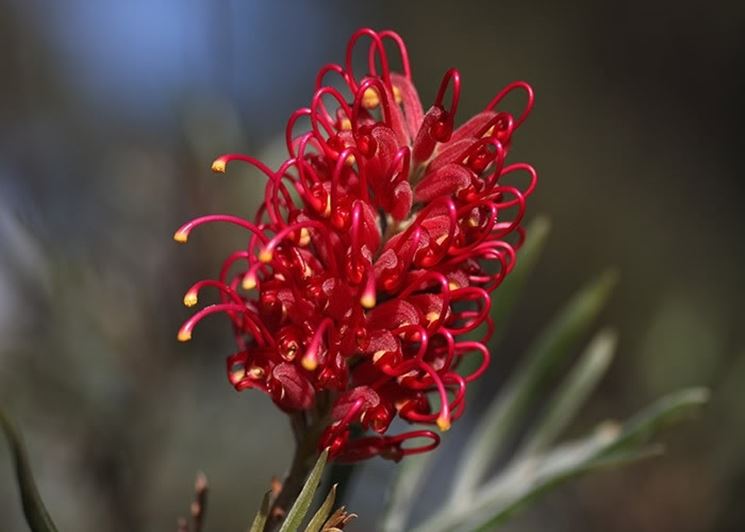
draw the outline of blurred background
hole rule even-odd
[[[195,471],[204,470],[212,483],[207,530],[245,530],[272,475],[282,475],[292,453],[287,420],[259,393],[236,394],[224,378],[224,357],[233,351],[226,321],[208,319],[190,344],[177,344],[176,329],[189,312],[180,304],[183,293],[195,280],[215,274],[224,255],[241,244],[243,234],[224,227],[199,231],[184,248],[170,240],[174,229],[189,218],[212,211],[252,215],[263,191],[263,177],[237,166],[219,177],[208,170],[213,157],[232,150],[257,155],[276,165],[281,159],[280,135],[291,111],[308,103],[316,70],[325,63],[342,61],[346,40],[359,25],[396,29],[406,38],[422,100],[430,104],[444,70],[458,65],[464,81],[460,120],[481,109],[502,86],[515,79],[530,80],[537,92],[537,107],[515,141],[511,159],[534,163],[542,178],[529,212],[551,217],[552,235],[478,397],[471,397],[469,414],[447,436],[434,486],[447,486],[449,458],[532,337],[578,287],[610,266],[622,272],[620,286],[599,325],[613,324],[621,333],[620,354],[575,429],[579,433],[610,417],[624,418],[657,396],[686,385],[710,385],[714,398],[701,418],[666,433],[668,452],[664,457],[566,485],[516,517],[508,530],[732,531],[745,529],[745,402],[745,248],[743,128],[745,121],[745,4],[674,2],[573,3],[459,2],[321,2],[2,0],[0,4],[0,400],[23,428],[40,489],[61,531],[174,531],[176,517],[187,514]],[[346,501],[362,516],[351,530],[372,530],[394,467],[377,459],[359,470]],[[0,529],[25,530],[6,445],[0,445]],[[419,515],[438,504],[437,492],[420,502]]]

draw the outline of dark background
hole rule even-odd
[[[61,530],[94,531],[173,530],[176,516],[187,513],[195,470],[204,469],[212,483],[209,530],[245,530],[271,476],[283,472],[292,451],[286,419],[259,393],[235,394],[224,377],[224,356],[231,352],[229,331],[222,320],[206,321],[189,345],[176,344],[175,331],[188,314],[180,298],[194,280],[215,274],[223,256],[239,244],[242,235],[229,229],[203,230],[181,248],[171,241],[172,231],[191,216],[212,211],[252,215],[263,189],[263,179],[236,167],[223,177],[208,171],[213,156],[233,150],[258,155],[274,165],[282,159],[279,136],[290,113],[309,102],[315,71],[325,63],[342,61],[345,42],[359,25],[396,29],[407,40],[415,79],[425,104],[432,101],[441,74],[458,65],[464,81],[460,120],[482,108],[499,88],[515,78],[532,82],[538,105],[516,140],[512,158],[533,163],[542,176],[529,213],[549,215],[554,225],[549,244],[512,321],[512,326],[482,389],[496,389],[527,343],[566,298],[591,277],[612,266],[621,271],[621,284],[600,323],[619,327],[620,354],[572,433],[578,433],[609,417],[624,417],[659,395],[690,384],[711,386],[713,400],[700,419],[667,433],[668,452],[664,457],[566,485],[514,519],[509,530],[733,531],[745,528],[745,426],[742,388],[745,383],[743,184],[745,64],[745,4],[738,2],[576,2],[569,8],[558,2],[318,2],[3,0],[0,4],[0,399],[22,425],[43,495]],[[376,460],[365,466],[352,491],[351,509],[363,515],[353,530],[371,530],[393,468]],[[0,444],[0,529],[24,530],[8,452]],[[470,414],[446,438],[463,438],[484,404],[473,398]],[[439,503],[435,495],[421,502],[420,514]],[[444,487],[450,476],[443,472],[433,482]]]

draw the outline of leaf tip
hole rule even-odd
[[[531,221],[529,226],[529,230],[533,234],[537,234],[541,239],[547,236],[551,229],[551,223],[550,218],[546,215],[539,215]]]

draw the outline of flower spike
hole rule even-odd
[[[410,60],[404,40],[394,31],[363,28],[352,34],[341,64],[329,63],[320,69],[307,104],[290,115],[285,131],[287,158],[275,171],[251,156],[227,153],[214,160],[212,170],[222,173],[235,161],[253,165],[267,177],[263,200],[252,221],[226,214],[202,216],[179,227],[173,239],[185,243],[194,228],[213,221],[237,225],[247,231],[246,242],[224,260],[216,278],[196,282],[184,295],[184,305],[196,308],[205,287],[215,291],[220,301],[197,310],[179,329],[178,340],[190,341],[195,326],[208,315],[225,314],[229,319],[237,349],[225,362],[229,383],[238,391],[253,389],[266,393],[282,411],[327,419],[317,443],[334,461],[353,462],[377,456],[395,461],[434,449],[465,410],[467,385],[484,374],[493,356],[486,346],[496,327],[490,315],[491,294],[513,269],[525,233],[521,226],[528,200],[537,186],[537,171],[527,163],[508,162],[510,149],[535,102],[532,87],[518,80],[498,92],[483,111],[455,127],[461,95],[461,75],[454,67],[445,73],[430,109],[425,112],[412,78]],[[527,100],[516,116],[501,107],[513,92],[525,92]],[[394,418],[434,428],[394,434]],[[477,368],[464,375],[462,360],[479,356]],[[363,62],[356,76],[354,61]]]

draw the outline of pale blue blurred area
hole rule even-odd
[[[334,12],[321,9],[311,3],[297,3],[292,10],[292,16],[284,17],[283,12],[288,8],[282,4],[255,1],[219,0],[212,2],[168,0],[135,0],[131,2],[70,0],[54,2],[16,0],[19,8],[37,24],[43,43],[55,50],[56,68],[64,70],[66,79],[94,113],[110,114],[120,119],[133,119],[158,124],[174,119],[174,105],[180,97],[194,92],[215,93],[236,99],[259,122],[275,117],[272,101],[284,102],[307,91],[318,63],[323,60],[321,52],[328,49],[330,37],[325,28],[337,24],[340,17]]]
[[[533,5],[498,2],[322,2],[0,0],[0,402],[11,409],[25,432],[41,490],[62,530],[169,530],[188,510],[194,473],[204,469],[212,483],[207,530],[245,530],[272,475],[282,475],[292,449],[286,418],[258,393],[234,393],[224,377],[224,357],[232,351],[227,323],[206,320],[189,346],[176,343],[175,331],[189,312],[180,305],[183,293],[195,280],[215,275],[223,256],[244,243],[241,234],[228,228],[204,228],[184,248],[171,242],[172,231],[190,217],[214,211],[251,215],[260,201],[264,177],[238,167],[219,177],[208,172],[212,158],[235,150],[262,157],[275,166],[282,158],[281,131],[290,112],[308,103],[318,67],[343,60],[345,41],[358,26],[394,27],[408,40],[415,80],[426,104],[431,101],[442,73],[457,64],[464,80],[460,120],[481,108],[502,85],[520,77],[534,83],[538,96],[536,109],[514,142],[513,159],[535,163],[542,178],[530,212],[550,215],[554,228],[543,262],[539,265],[479,395],[469,398],[469,414],[447,434],[438,471],[414,513],[422,516],[435,507],[452,471],[452,457],[532,336],[575,289],[608,266],[619,267],[622,281],[613,303],[600,322],[620,327],[621,355],[575,429],[576,434],[609,416],[624,417],[663,393],[692,383],[712,386],[714,401],[705,419],[670,434],[668,457],[566,487],[516,519],[509,530],[688,532],[741,529],[745,519],[739,503],[745,491],[743,382],[745,262],[742,145],[745,13],[740,5],[623,4]],[[355,479],[348,503],[362,517],[351,530],[373,530],[394,466],[372,460]],[[0,530],[24,530],[8,455],[0,444]]]

